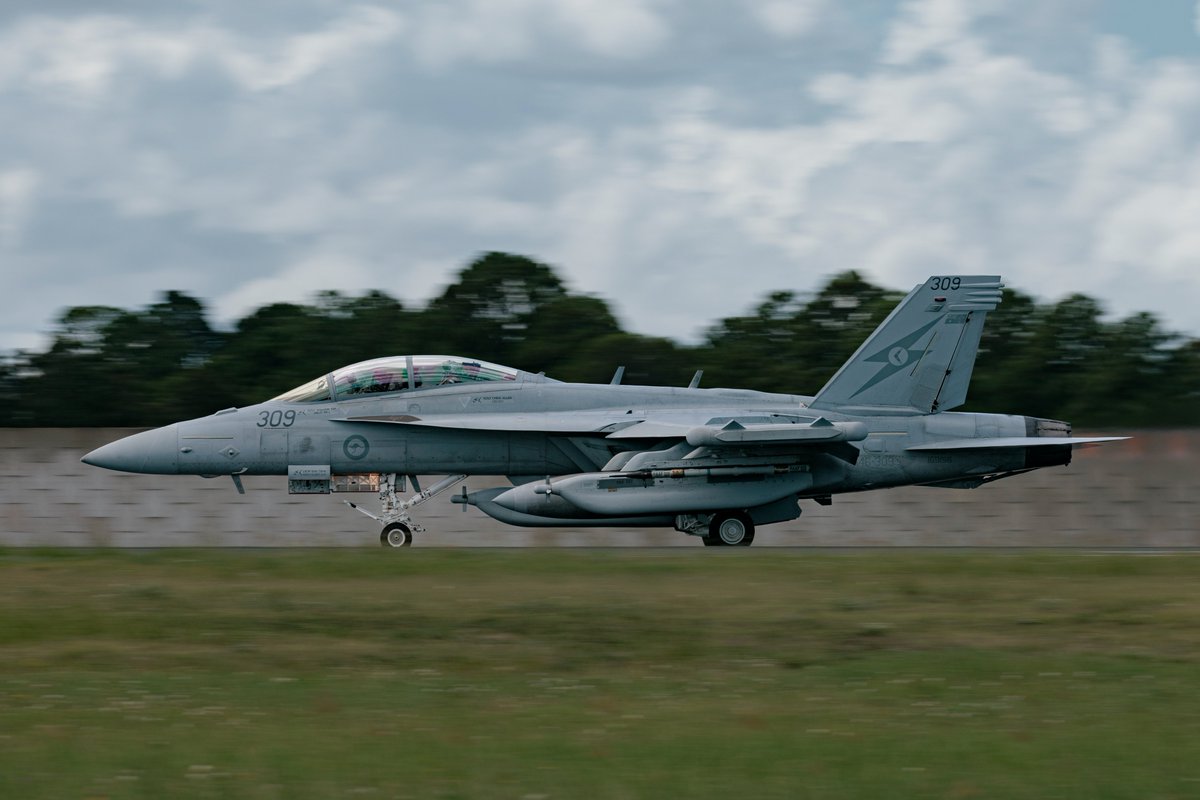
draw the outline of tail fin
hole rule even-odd
[[[849,407],[906,409],[926,413],[948,410],[964,403],[986,315],[1001,301],[1002,284],[998,276],[935,276],[913,289],[813,399],[813,407],[844,409]]]

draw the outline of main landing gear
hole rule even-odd
[[[753,522],[746,513],[739,511],[727,511],[715,514],[710,522],[708,534],[701,537],[705,546],[750,546],[754,540],[755,530]]]
[[[411,518],[410,510],[453,486],[464,479],[467,475],[449,475],[422,491],[415,475],[408,477],[417,493],[404,500],[400,499],[397,490],[404,491],[404,478],[394,473],[385,473],[380,476],[379,495],[382,507],[381,515],[375,515],[353,503],[345,501],[347,505],[384,525],[380,534],[380,544],[384,547],[408,547],[412,545],[414,533],[425,530]]]
[[[676,516],[675,529],[693,536],[699,536],[705,546],[750,546],[755,539],[755,525],[749,514],[741,510],[726,510],[710,513],[684,514]]]

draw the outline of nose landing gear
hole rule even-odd
[[[466,475],[447,475],[425,490],[421,489],[416,476],[408,476],[417,493],[402,501],[397,493],[397,486],[402,492],[404,485],[403,478],[395,473],[385,473],[380,476],[380,488],[379,495],[383,513],[376,515],[349,501],[343,501],[349,506],[383,525],[380,535],[380,545],[386,547],[408,547],[412,545],[414,533],[426,530],[413,520],[409,511],[465,479]]]

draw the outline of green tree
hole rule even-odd
[[[205,371],[205,378],[227,386],[224,405],[248,405],[279,394],[323,374],[356,361],[414,351],[411,334],[415,327],[416,314],[406,311],[398,301],[379,291],[371,291],[360,297],[349,297],[336,292],[318,294],[313,305],[279,303],[261,308],[239,321],[228,345]]]
[[[511,365],[534,372],[543,371],[559,380],[578,381],[594,373],[594,368],[581,360],[580,353],[606,337],[622,333],[619,324],[604,301],[597,298],[567,295],[548,301],[541,306],[538,313],[530,318],[522,340],[513,347]]]
[[[989,312],[981,338],[975,371],[968,390],[967,401],[962,410],[1001,413],[1029,413],[1024,404],[1029,387],[1025,383],[1031,379],[1028,351],[1035,339],[1040,320],[1040,312],[1033,298],[1026,294],[1007,288],[1003,292],[1003,300],[995,311]]]
[[[433,300],[422,317],[422,324],[437,332],[443,353],[464,354],[500,363],[510,363],[528,337],[528,328],[545,306],[566,296],[566,291],[561,281],[548,265],[523,256],[489,251],[473,261],[439,297]]]
[[[226,334],[211,328],[202,302],[179,292],[168,292],[142,310],[86,305],[65,311],[56,321],[52,342],[44,352],[21,352],[0,358],[0,425],[155,425],[261,401],[344,365],[379,356],[406,354],[454,354],[486,359],[572,381],[607,383],[617,366],[626,366],[626,384],[685,385],[697,367],[707,371],[702,385],[740,387],[787,393],[816,393],[901,298],[851,271],[834,276],[810,298],[785,291],[770,293],[751,313],[715,322],[699,348],[624,331],[604,300],[570,293],[549,265],[519,255],[491,252],[468,264],[449,287],[423,310],[412,310],[380,290],[356,296],[324,291],[309,304],[277,303],[254,310]],[[1016,290],[1006,290],[1003,303],[988,317],[966,409],[1024,414],[1070,420],[1078,426],[1124,428],[1148,425],[1200,424],[1200,341],[1171,334],[1149,313],[1107,323],[1097,301],[1080,294],[1047,306]]]
[[[701,362],[705,371],[704,385],[749,388],[765,391],[781,391],[790,382],[801,379],[795,368],[802,348],[797,343],[805,334],[802,316],[804,308],[792,292],[775,292],[756,308],[752,316],[726,318],[709,330],[706,347],[701,350]]]
[[[682,386],[687,384],[694,372],[682,349],[674,342],[665,338],[642,336],[624,332],[617,332],[591,339],[574,351],[569,359],[562,364],[561,374],[579,382],[609,383],[618,367],[625,366],[622,383],[632,385],[655,385]]]
[[[1168,376],[1167,385],[1173,390],[1163,397],[1156,398],[1151,406],[1155,411],[1154,421],[1148,424],[1165,425],[1200,425],[1200,340],[1192,339],[1169,353],[1163,372]],[[1145,387],[1147,392],[1157,391],[1161,384]]]
[[[704,352],[705,384],[752,388],[764,391],[815,394],[891,310],[900,297],[873,285],[856,272],[851,271],[835,276],[807,302],[800,301],[792,292],[774,292],[760,305],[752,316],[726,318],[710,330]]]
[[[75,307],[61,315],[50,349],[28,357],[23,371],[29,376],[22,382],[21,398],[13,412],[18,424],[53,425],[66,424],[101,425],[157,424],[185,412],[188,401],[199,400],[194,391],[180,392],[179,374],[203,367],[221,347],[224,339],[208,326],[201,303],[181,292],[165,292],[162,300],[136,312],[101,306]]]
[[[1160,416],[1171,408],[1170,395],[1177,388],[1173,381],[1171,351],[1179,337],[1163,331],[1156,317],[1145,313],[1139,313],[1118,322],[1105,325],[1101,335],[1100,348],[1092,354],[1072,403],[1066,410],[1068,418],[1089,425],[1117,428],[1132,419],[1142,418],[1148,424],[1162,424],[1164,417]]]

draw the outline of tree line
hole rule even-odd
[[[617,366],[625,365],[625,384],[686,385],[696,369],[704,369],[703,385],[814,394],[904,295],[875,285],[853,270],[835,276],[811,297],[785,291],[773,292],[748,314],[714,322],[697,346],[625,331],[603,299],[570,292],[550,266],[523,256],[496,252],[483,254],[459,273],[454,283],[424,307],[411,307],[379,290],[355,296],[325,291],[308,304],[276,303],[255,310],[228,331],[214,329],[200,300],[172,290],[145,308],[129,310],[105,306],[75,306],[58,317],[50,346],[43,352],[18,351],[0,360],[0,426],[151,426],[259,402],[348,363],[380,356],[427,353],[464,355],[516,367],[567,381],[608,382]],[[1018,413],[1073,421],[1078,428],[1200,425],[1200,341],[1171,333],[1149,312],[1107,322],[1098,301],[1080,294],[1045,305],[1018,291],[1006,288],[1003,304],[988,317],[966,409]]]

